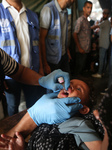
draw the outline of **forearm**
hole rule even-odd
[[[108,134],[106,128],[104,126],[105,135],[104,133],[104,138],[101,146],[101,150],[108,150],[109,141],[108,138]]]
[[[95,25],[91,26],[91,30],[92,28],[93,30],[100,27],[98,26],[100,25]]]
[[[40,46],[42,54],[43,65],[45,65],[43,66],[47,65],[47,63],[46,50],[45,41],[41,41],[40,44],[42,46]]]
[[[14,137],[15,132],[17,132],[21,133],[24,138],[28,136],[37,126],[30,116],[28,112],[27,112],[17,125],[15,126],[5,134],[12,137]]]
[[[44,71],[42,62],[42,58],[40,50],[40,47],[39,49],[39,64],[40,62],[39,69],[39,73],[42,75],[44,75]]]
[[[85,144],[89,149],[90,150],[101,150],[102,141],[100,140],[98,141],[96,141],[84,142]]]
[[[45,66],[47,64],[46,51],[46,46],[45,42],[48,31],[47,29],[41,28],[40,29],[40,40],[39,44],[42,57],[43,63]]]
[[[19,68],[16,74],[15,74],[10,77],[16,80],[25,84],[34,85],[39,85],[39,81],[38,83],[39,78],[40,78],[43,76],[34,71],[30,69],[19,64]]]
[[[79,50],[81,48],[79,42],[77,33],[74,32],[73,36],[77,47]]]
[[[69,48],[68,50],[67,48],[67,53],[69,58],[69,62],[72,58],[70,52]]]

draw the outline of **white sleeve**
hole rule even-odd
[[[51,12],[49,7],[45,7],[41,10],[40,17],[40,27],[47,29],[49,29],[51,21]]]

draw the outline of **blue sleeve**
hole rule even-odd
[[[82,143],[84,142],[97,141],[101,140],[101,139],[98,134],[97,132],[96,134],[96,132],[93,125],[92,124],[89,120],[85,120],[79,117],[74,117],[62,123],[57,127],[59,127],[59,131],[62,133],[65,133],[74,134],[74,137],[78,146]]]

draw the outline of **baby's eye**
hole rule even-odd
[[[77,90],[81,91],[81,88],[77,88]]]

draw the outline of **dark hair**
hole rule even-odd
[[[84,8],[88,3],[92,5],[93,3],[90,1],[86,1],[84,4]]]
[[[77,78],[77,79],[82,81],[86,83],[88,86],[90,90],[89,95],[89,99],[86,103],[85,101],[85,105],[89,107],[90,109],[90,111],[92,111],[96,105],[97,103],[95,92],[93,85],[93,80],[91,80],[87,78],[81,76]]]

